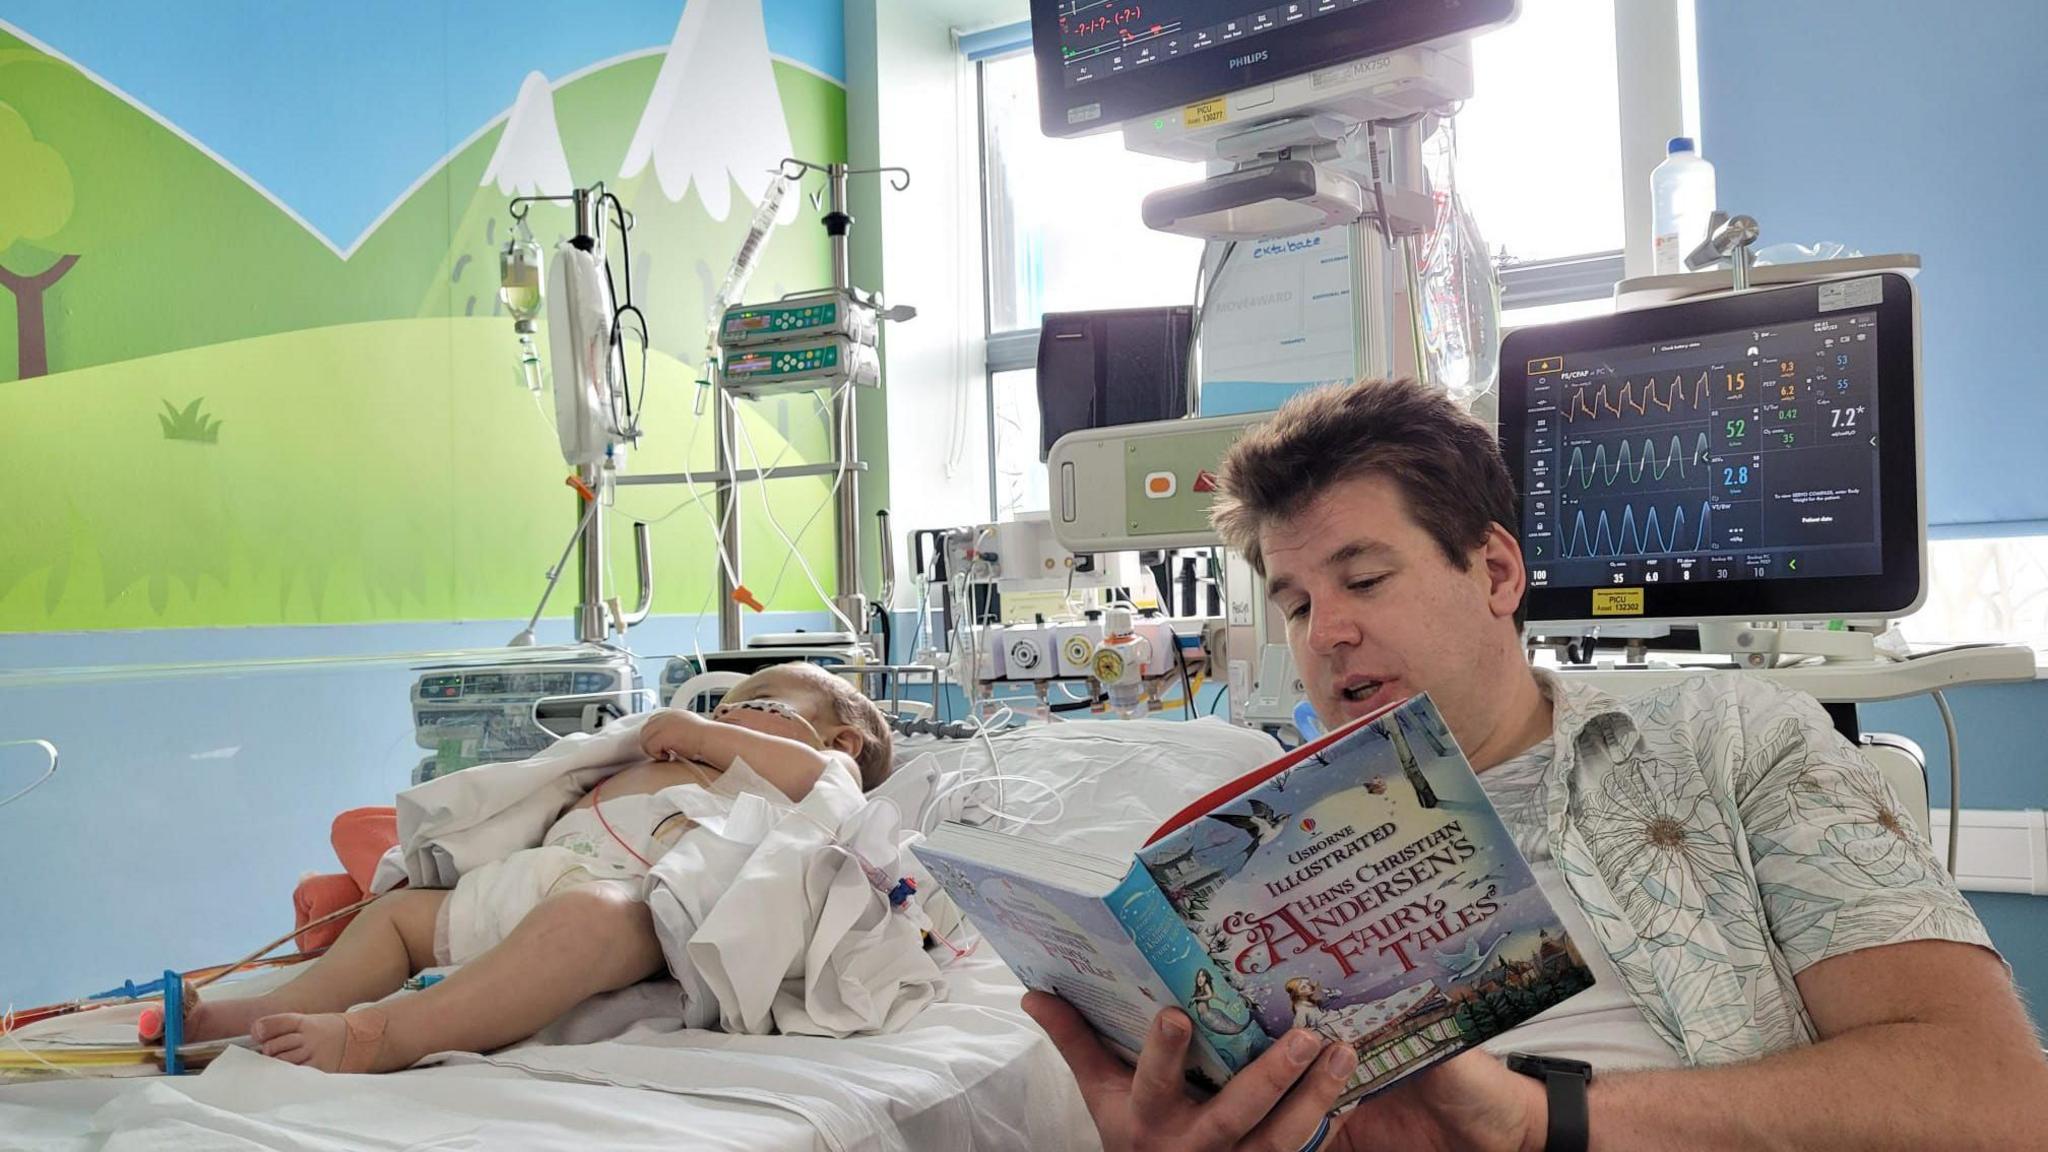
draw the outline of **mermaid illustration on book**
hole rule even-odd
[[[1193,991],[1190,997],[1184,1001],[1184,1006],[1198,1024],[1207,1031],[1222,1036],[1233,1036],[1243,1031],[1251,1021],[1250,1005],[1238,997],[1218,998],[1210,973],[1205,969],[1197,969],[1194,976]],[[1235,1004],[1242,1015],[1234,1015],[1225,1004]]]

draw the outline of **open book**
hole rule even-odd
[[[1352,723],[1200,799],[1164,824],[1133,860],[1109,860],[960,824],[945,824],[914,850],[1026,985],[1062,996],[1130,1059],[1159,1009],[1178,1003],[1195,1022],[1188,1074],[1199,1083],[1217,1087],[1292,1027],[1301,1025],[1354,1048],[1360,1064],[1339,1104],[1349,1104],[1445,1058],[1475,1046],[1593,984],[1588,971],[1430,700],[1420,695]]]

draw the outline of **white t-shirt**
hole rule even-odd
[[[1542,779],[1553,757],[1554,742],[1546,741],[1530,751],[1480,774],[1478,779],[1527,862],[1543,894],[1559,914],[1565,928],[1595,979],[1595,985],[1482,1045],[1488,1052],[1503,1056],[1510,1052],[1585,1060],[1598,1071],[1683,1067],[1681,1056],[1654,1031],[1629,996],[1619,972],[1599,944],[1590,925],[1555,864],[1546,841]]]

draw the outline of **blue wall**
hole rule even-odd
[[[1910,252],[1922,255],[1923,362],[1930,522],[1961,535],[2048,531],[2048,495],[2037,445],[2048,411],[2029,338],[2047,295],[2031,251],[2041,218],[2039,187],[2048,170],[2036,127],[2048,109],[2048,73],[2040,65],[2040,44],[2048,38],[2048,7],[2028,0],[1976,0],[1966,5],[1838,0],[1699,0],[1697,17],[1702,138],[1705,155],[1715,164],[1720,207],[1758,217],[1767,243],[1837,241],[1869,253]],[[2048,759],[2043,740],[2048,683],[1965,688],[1950,694],[1964,744],[1962,799],[1966,808],[2048,807]],[[2034,1004],[2048,1004],[2048,903],[2033,897],[1976,894],[1972,899]],[[1946,804],[1946,747],[1935,707],[1925,698],[1863,709],[1864,728],[1910,735],[1927,751],[1936,804]]]
[[[2048,716],[2048,681],[2035,683],[1965,687],[1947,693],[1961,738],[1962,803],[1965,808],[2008,809],[2048,807],[2048,742],[2043,742],[2043,716]],[[2033,1008],[2037,1024],[2048,1021],[2048,899],[2024,895],[1970,893],[1970,898]],[[1931,804],[1942,808],[1948,804],[1948,754],[1945,733],[1931,696],[1859,708],[1859,719],[1864,729],[1904,735],[1918,743],[1927,757]]]
[[[2030,339],[2047,292],[2036,266],[2042,216],[2040,188],[2048,167],[2037,129],[2048,108],[2048,71],[2041,68],[2040,45],[2048,39],[2048,7],[2031,0],[1976,0],[1964,5],[1854,0],[1701,0],[1697,7],[1701,125],[1705,156],[1715,164],[1721,208],[1758,217],[1765,243],[1838,241],[1867,253],[1910,252],[1922,255],[1923,352],[1931,523],[1948,526],[2048,521],[2048,485],[2038,483],[2038,436],[2048,424],[2048,391],[2038,386],[2037,358]]]
[[[485,622],[0,636],[0,739],[43,738],[58,744],[63,758],[58,776],[0,812],[0,862],[11,881],[0,892],[0,1007],[25,1007],[98,991],[129,978],[230,960],[292,927],[292,889],[304,873],[339,871],[327,838],[333,815],[351,807],[389,804],[428,751],[414,744],[408,697],[416,666],[432,659],[398,656],[501,645],[524,621]],[[652,619],[630,637],[648,686],[656,686],[667,655],[716,648],[716,618],[673,617]],[[0,748],[0,798],[32,779],[43,763],[24,748]],[[748,634],[825,628],[825,615],[782,613],[748,619]],[[567,621],[553,620],[539,629],[542,643],[569,643]]]

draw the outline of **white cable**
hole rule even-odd
[[[766,489],[766,474],[761,465],[751,436],[735,410],[734,423],[745,445],[756,472],[761,506],[776,534],[793,553],[797,553],[797,546],[775,517]],[[807,561],[799,553],[795,558],[813,590],[835,618],[853,635],[859,636],[863,630],[854,624],[824,590]]]
[[[83,1078],[87,1074],[75,1069],[66,1067],[52,1063],[25,1043],[18,1035],[14,1027],[15,1010],[11,1001],[5,1012],[0,1014],[0,1033],[17,1049],[39,1064],[51,1071],[74,1077]]]
[[[1950,769],[1949,777],[1949,820],[1946,856],[1947,869],[1952,880],[1956,873],[1958,846],[1961,831],[1960,812],[1960,760],[1958,735],[1952,712],[1943,692],[1935,689],[1932,695],[1942,720],[1948,744]]]
[[[41,776],[16,792],[0,800],[0,808],[4,808],[23,798],[49,781],[57,773],[59,762],[59,751],[55,745],[47,740],[30,738],[0,742],[0,748],[31,745],[41,748],[48,757],[48,766]]]
[[[819,394],[814,392],[810,395],[818,404],[827,420],[834,424],[836,451],[835,460],[843,466],[834,470],[833,481],[825,498],[814,509],[794,535],[800,540],[826,508],[834,505],[846,472],[844,465],[851,460],[850,446],[847,441],[847,418],[852,412],[850,402],[842,413],[836,416]],[[791,562],[797,553],[793,549],[786,554],[763,601],[772,602],[779,592]],[[852,387],[850,380],[833,393],[834,403]]]

